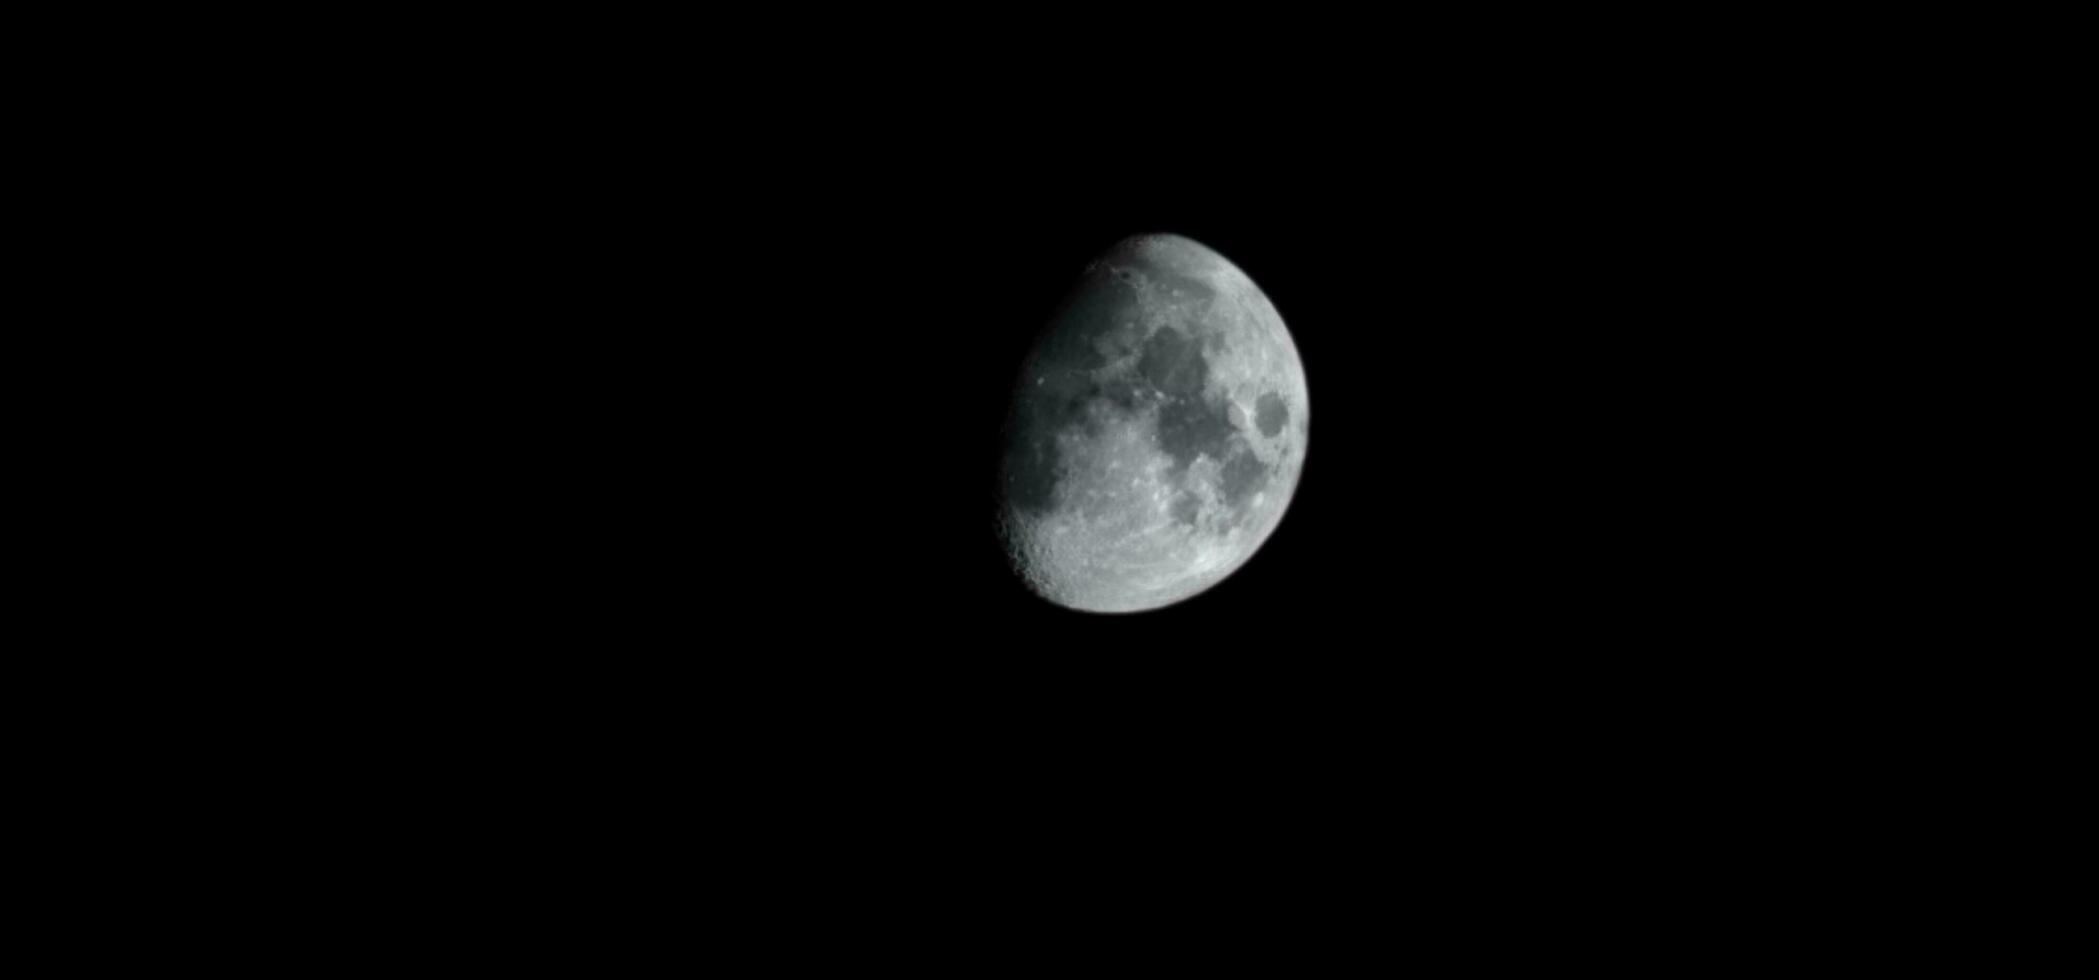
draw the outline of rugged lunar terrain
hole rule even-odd
[[[1184,237],[1157,234],[1124,240],[1091,265],[1037,344],[1020,376],[1007,429],[1002,530],[1015,567],[1038,595],[1086,611],[1123,612],[1156,608],[1190,597],[1224,579],[1254,553],[1276,527],[1293,494],[1305,454],[1309,410],[1303,368],[1293,341],[1273,305],[1247,276],[1217,253]]]

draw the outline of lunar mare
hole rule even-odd
[[[1001,531],[1016,571],[1039,596],[1071,608],[1101,613],[1156,609],[1198,594],[1235,572],[1273,533],[1296,489],[1307,446],[1309,406],[1302,361],[1278,311],[1249,277],[1221,255],[1194,241],[1170,234],[1125,239],[1090,266],[1028,356],[1016,387],[1002,467]]]

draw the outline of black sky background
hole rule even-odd
[[[249,955],[453,946],[474,957],[574,944],[593,967],[675,935],[681,959],[885,957],[1028,960],[1150,940],[1288,965],[1380,956],[1405,962],[1817,956],[1848,935],[1870,957],[1976,935],[1996,964],[2055,920],[2015,904],[2072,786],[2051,749],[2079,744],[2056,612],[2079,608],[2077,495],[2083,411],[2074,301],[2078,197],[2038,178],[2076,165],[2073,58],[2048,57],[2027,21],[1986,37],[1968,14],[1810,12],[1364,11],[1204,8],[1143,31],[1133,10],[899,11],[524,8],[311,18],[99,18],[26,63],[21,461],[26,810],[73,886],[40,903],[68,922],[84,907]],[[1127,236],[1182,234],[1226,255],[1273,300],[1303,357],[1312,414],[1302,477],[1279,526],[1243,568],[1197,597],[1145,614],[1079,614],[1033,596],[995,537],[1000,433],[1023,358],[1086,265]],[[1977,929],[1976,906],[2005,906],[2015,944]]]
[[[1842,656],[1899,604],[1866,569],[1916,546],[1889,532],[1884,485],[1854,479],[1901,438],[1884,386],[1921,332],[1881,311],[1885,296],[1930,294],[1888,243],[1932,231],[1879,132],[1887,112],[1814,86],[1781,91],[1767,70],[1698,72],[1692,47],[1633,66],[1539,44],[1518,56],[1493,33],[1485,50],[1321,57],[1236,72],[1191,62],[1159,75],[980,87],[972,66],[854,61],[796,74],[633,51],[560,71],[536,62],[405,95],[382,140],[326,144],[342,181],[316,185],[344,228],[353,339],[382,359],[357,401],[401,437],[359,436],[386,458],[341,532],[375,554],[371,613],[347,619],[448,647],[442,656],[402,652],[400,670],[440,713],[473,704],[522,736],[613,740],[649,759],[714,738],[835,772],[870,772],[874,756],[923,773],[1029,772],[1035,763],[1119,769],[1140,785],[1168,770],[1262,766],[1285,782],[1383,759],[1455,774],[1512,765],[1594,782],[1567,757],[1650,760],[1628,772],[1695,769],[1854,701],[1882,676],[1879,654]],[[1153,232],[1184,234],[1228,256],[1275,301],[1306,362],[1312,425],[1302,484],[1275,534],[1241,570],[1204,594],[1155,613],[1075,614],[1032,597],[1010,571],[993,535],[998,434],[1022,356],[1086,264],[1123,237]]]
[[[796,844],[796,861],[894,862],[902,839],[968,848],[1027,838],[1027,862],[1081,861],[1087,838],[1154,853],[1194,875],[1230,873],[1202,856],[1225,835],[1271,826],[1318,862],[1360,860],[1363,830],[1400,820],[1421,841],[1469,841],[1504,860],[1589,861],[1593,834],[1665,839],[1710,811],[1762,822],[1745,779],[1855,788],[1861,758],[1822,749],[1887,682],[1881,653],[1861,651],[1877,587],[1860,574],[1878,505],[1845,478],[1876,445],[1845,401],[1873,331],[1848,303],[1871,269],[1850,247],[1865,208],[1826,167],[1803,179],[1781,152],[1744,153],[1740,133],[1633,120],[1514,126],[1474,102],[1444,117],[1373,131],[1294,126],[1290,105],[1224,121],[1223,131],[1274,136],[1209,145],[1210,119],[1167,137],[1018,128],[992,136],[952,123],[811,122],[777,143],[748,130],[702,131],[601,169],[553,215],[527,221],[491,275],[513,299],[489,336],[501,359],[470,413],[476,424],[436,454],[469,475],[445,525],[460,548],[429,602],[462,651],[410,667],[433,712],[502,735],[506,762],[626,795],[672,771]],[[1229,256],[1271,296],[1304,356],[1312,409],[1307,467],[1288,513],[1262,550],[1225,583],[1165,610],[1116,617],[1075,613],[1033,598],[1012,574],[993,535],[998,432],[1022,355],[1085,265],[1123,236],[1183,233]],[[666,785],[641,811],[683,812],[685,790]]]
[[[1477,96],[1454,107],[1342,130],[1287,103],[1134,128],[1099,125],[1099,106],[1069,106],[1056,125],[976,130],[948,118],[849,112],[797,121],[775,140],[766,128],[698,132],[622,160],[525,239],[550,251],[527,264],[523,361],[540,370],[516,401],[555,437],[520,449],[541,471],[529,498],[554,517],[518,556],[537,579],[518,608],[530,643],[595,642],[630,651],[611,655],[646,676],[741,676],[778,695],[886,718],[901,706],[1024,716],[1077,704],[1170,725],[1176,711],[1282,711],[1300,721],[1390,717],[1379,702],[1405,698],[1426,718],[1521,718],[1525,727],[1627,707],[1693,714],[1754,702],[1765,685],[1816,686],[1789,653],[1843,591],[1849,552],[1840,474],[1856,450],[1826,423],[1848,366],[1871,342],[1830,285],[1869,274],[1847,244],[1870,203],[1843,190],[1846,176],[1728,127],[1697,126],[1710,104],[1659,104],[1617,119]],[[1240,572],[1203,595],[1161,611],[1117,617],[1073,613],[1033,598],[1010,572],[992,534],[998,430],[1022,355],[1086,263],[1124,236],[1183,233],[1231,257],[1278,305],[1304,357],[1312,402],[1311,446],[1298,495],[1269,543]]]
[[[238,269],[273,322],[327,319],[300,368],[267,376],[327,409],[325,425],[295,417],[281,444],[328,447],[311,474],[277,468],[251,492],[301,511],[265,529],[282,553],[329,567],[237,598],[347,651],[261,672],[287,728],[317,716],[350,758],[426,812],[461,813],[441,847],[484,840],[490,868],[536,876],[503,835],[541,813],[559,840],[655,869],[669,840],[749,859],[778,893],[843,878],[867,906],[945,857],[953,894],[1044,880],[1086,897],[1136,866],[1199,888],[1313,869],[1434,867],[1490,893],[1499,869],[1563,889],[1546,900],[1576,907],[1628,848],[1655,857],[1659,895],[1714,863],[1783,861],[1790,827],[1850,846],[1877,830],[1838,811],[1901,765],[1933,765],[1881,711],[1930,670],[1888,631],[1935,621],[1926,599],[1886,572],[1936,548],[1889,462],[1936,431],[1907,388],[1950,383],[1911,364],[1934,347],[1941,286],[1921,262],[1940,229],[1870,89],[1775,88],[1771,65],[1697,73],[1705,48],[1678,43],[1638,66],[1543,40],[1516,54],[1497,25],[1478,49],[1445,51],[1433,35],[1284,62],[1177,54],[1149,74],[1085,67],[1094,84],[978,85],[980,66],[872,55],[807,67],[615,46],[566,62],[527,45],[448,84],[409,84],[358,139],[331,123],[304,145],[269,136],[289,185],[247,233],[274,262]],[[1306,363],[1311,439],[1297,495],[1266,546],[1226,582],[1166,610],[1113,616],[1073,613],[1033,597],[1011,572],[993,532],[998,435],[1022,356],[1086,264],[1127,235],[1184,234],[1228,256],[1275,301]],[[323,229],[332,252],[287,247],[277,229]]]

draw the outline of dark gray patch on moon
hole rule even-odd
[[[1068,297],[1042,337],[1040,363],[1086,372],[1105,367],[1106,359],[1097,347],[1099,339],[1114,330],[1117,325],[1134,314],[1138,307],[1138,295],[1130,285],[1114,277],[1090,276]]]
[[[1090,376],[1108,363],[1098,344],[1138,308],[1138,296],[1129,284],[1110,276],[1088,276],[1067,298],[1039,340],[1038,353],[1021,379],[1008,434],[1008,448],[1004,459],[1005,493],[1014,509],[1031,514],[1045,514],[1054,508],[1060,461],[1056,445],[1057,434],[1075,426],[1090,433],[1097,428],[1087,407],[1102,395],[1125,409],[1136,405],[1134,386],[1104,391]]]
[[[1053,441],[1048,438],[1025,437],[1014,439],[1005,460],[1006,483],[1005,492],[1009,503],[1017,510],[1031,514],[1049,513],[1055,503],[1054,494],[1057,475],[1057,458]]]
[[[1261,394],[1256,403],[1256,424],[1263,435],[1271,438],[1277,435],[1288,420],[1288,413],[1280,397],[1272,392]]]
[[[1199,455],[1207,454],[1214,459],[1223,459],[1236,432],[1230,424],[1224,406],[1205,404],[1200,397],[1180,397],[1169,400],[1161,406],[1158,424],[1158,440],[1160,449],[1173,459],[1172,473],[1182,472]]]
[[[1116,377],[1105,382],[1099,387],[1100,394],[1118,409],[1126,413],[1137,411],[1142,401],[1142,394],[1139,386],[1126,378]]]
[[[1170,397],[1199,396],[1207,379],[1208,369],[1199,346],[1175,327],[1162,327],[1145,344],[1137,367],[1140,374],[1160,391]]]
[[[1268,470],[1242,441],[1236,448],[1236,454],[1227,460],[1220,473],[1220,486],[1226,503],[1236,509],[1249,497],[1267,483]]]
[[[1159,392],[1162,399],[1158,420],[1158,444],[1173,461],[1172,473],[1181,473],[1199,455],[1206,454],[1221,461],[1236,431],[1229,421],[1227,402],[1210,403],[1204,395],[1209,369],[1200,344],[1172,326],[1159,329],[1145,344],[1136,369],[1139,376]]]
[[[1174,500],[1171,509],[1172,517],[1178,522],[1192,527],[1196,524],[1200,506],[1200,500],[1193,494],[1183,490]]]

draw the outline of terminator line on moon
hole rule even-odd
[[[1249,277],[1217,252],[1181,236],[1149,235],[1123,240],[1090,266],[1027,357],[1008,420],[1002,473],[1001,532],[1015,570],[1039,596],[1066,607],[1093,612],[1131,612],[1158,608],[1192,597],[1228,577],[1256,552],[1276,528],[1296,489],[1307,446],[1309,408],[1304,370],[1294,342],[1274,306]]]

